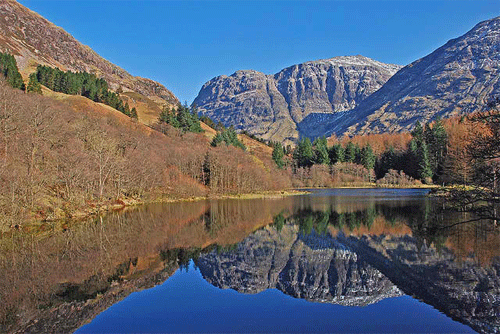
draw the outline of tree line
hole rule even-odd
[[[30,76],[30,81],[27,87],[34,87],[33,90],[38,90],[37,86],[37,82],[56,92],[59,92],[71,95],[80,95],[88,98],[95,102],[103,103],[114,108],[128,116],[133,118],[137,118],[137,112],[135,108],[130,109],[128,103],[124,104],[118,94],[109,90],[108,82],[105,79],[96,77],[96,75],[85,72],[74,72],[68,71],[64,72],[57,68],[39,65],[34,76]]]
[[[171,107],[165,106],[158,119],[158,123],[152,127],[165,134],[169,133],[168,125],[179,130],[183,133],[189,132],[196,133],[200,133],[204,132],[199,121],[203,120],[208,125],[216,130],[216,134],[210,143],[213,148],[224,144],[227,146],[233,146],[246,151],[245,145],[238,139],[238,135],[233,127],[227,128],[223,126],[220,122],[216,124],[207,116],[200,117],[198,114],[197,108],[194,104],[190,107],[180,104],[175,107]]]
[[[203,132],[197,110],[195,106],[191,107],[191,108],[186,105],[179,104],[175,107],[171,107],[165,106],[162,111],[158,119],[160,127],[167,124],[175,128],[179,129],[183,132],[188,132],[199,133]]]
[[[246,150],[245,145],[238,139],[238,135],[233,127],[226,128],[221,125],[216,128],[217,132],[211,142],[211,146],[216,147],[224,143],[227,146],[233,146],[241,149]]]
[[[412,137],[406,150],[402,151],[397,151],[390,147],[380,155],[376,162],[375,171],[378,178],[382,178],[390,170],[402,171],[407,175],[415,179],[419,179],[427,183],[440,182],[443,178],[444,164],[447,153],[448,137],[442,120],[439,118],[432,123],[426,123],[423,127],[419,121],[417,121],[414,129],[411,133]]]
[[[41,84],[54,91],[72,95],[79,95],[84,96],[96,102],[103,103],[114,108],[128,116],[137,119],[137,111],[134,106],[131,110],[128,104],[123,102],[117,93],[110,91],[107,81],[102,78],[98,78],[93,74],[85,72],[73,72],[69,71],[65,72],[57,68],[53,68],[48,66],[38,65],[35,73],[30,74],[29,78],[28,85],[26,86],[18,69],[16,60],[11,54],[5,53],[0,53],[0,72],[11,87],[32,93],[42,93]]]
[[[337,172],[352,174],[358,176],[364,175],[362,180],[391,179],[391,184],[396,184],[400,181],[406,185],[414,180],[430,183],[442,181],[447,154],[448,136],[442,120],[438,118],[433,122],[422,125],[418,121],[407,141],[404,135],[373,135],[367,136],[372,140],[363,140],[363,136],[359,136],[348,139],[339,140],[333,139],[334,143],[330,146],[326,137],[316,138],[313,142],[308,138],[302,138],[290,155],[281,143],[273,143],[273,149],[272,158],[278,168],[290,167],[294,174],[300,178],[309,177],[320,171],[326,171],[333,176]],[[377,147],[378,154],[371,148],[373,142]],[[382,146],[378,141],[383,140]],[[397,149],[394,144],[398,142]],[[365,142],[361,147],[360,142]],[[374,176],[368,175],[374,172]],[[402,140],[405,144],[401,145]]]

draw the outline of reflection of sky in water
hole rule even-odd
[[[120,303],[116,304],[96,317],[93,322],[79,329],[76,333],[125,332],[252,332],[378,332],[474,333],[470,328],[452,320],[431,307],[408,296],[385,299],[378,303],[362,307],[348,307],[330,304],[314,303],[290,297],[275,289],[268,290],[254,295],[245,295],[232,290],[221,290],[207,283],[191,261],[188,271],[178,271],[163,284],[157,287],[132,294]]]

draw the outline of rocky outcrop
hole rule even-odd
[[[373,267],[361,259],[351,250],[331,237],[321,236],[314,234],[306,235],[300,234],[297,225],[285,225],[280,233],[270,227],[258,231],[239,244],[234,252],[221,253],[213,252],[200,257],[197,264],[203,276],[209,283],[224,289],[230,288],[243,293],[256,293],[272,288],[276,288],[291,296],[311,301],[353,306],[365,306],[386,298],[401,295],[400,291],[383,275]]]
[[[357,134],[391,132],[410,130],[417,120],[426,122],[434,119],[438,116],[449,117],[483,110],[489,101],[500,94],[500,16],[480,23],[464,35],[450,41],[429,55],[416,61],[401,69],[377,91],[363,101],[355,108],[340,117],[318,120],[314,117],[304,121],[304,126],[316,128],[316,135],[335,133],[339,135],[344,133]]]
[[[333,114],[354,108],[364,99],[381,87],[401,66],[385,64],[362,56],[348,56],[303,63],[286,68],[274,75],[268,75],[252,70],[238,71],[230,76],[221,75],[205,83],[194,102],[198,107],[200,112],[225,125],[248,131],[265,139],[284,141],[295,141],[299,134],[298,124],[311,113],[320,113]],[[307,127],[301,127],[307,136]]]
[[[106,79],[114,90],[121,86],[124,91],[134,91],[164,104],[177,104],[178,100],[170,91],[160,84],[151,80],[133,76],[121,68],[104,59],[87,46],[83,45],[61,28],[56,26],[42,17],[13,0],[0,0],[0,51],[10,53],[15,56],[21,71],[25,75],[33,71],[37,64],[42,64],[57,67],[63,70],[84,71],[95,74]]]

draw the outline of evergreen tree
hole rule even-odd
[[[220,144],[224,143],[229,146],[230,145],[240,148],[243,150],[247,150],[244,144],[238,139],[237,134],[233,127],[228,128],[230,129],[223,128],[222,131],[218,131],[216,135],[214,137],[210,145],[215,147],[220,145]]]
[[[427,142],[429,153],[429,160],[432,171],[435,177],[439,177],[442,173],[445,158],[447,153],[447,149],[448,143],[447,134],[442,121],[440,118],[437,118],[432,127],[431,134],[432,142]]]
[[[223,137],[221,133],[219,132],[217,132],[215,136],[213,138],[211,142],[211,146],[216,147],[220,145],[223,141]]]
[[[422,142],[424,139],[424,132],[421,123],[417,120],[415,124],[414,130],[411,133],[413,137],[417,142]]]
[[[370,145],[369,144],[363,148],[362,151],[361,156],[362,156],[361,160],[362,164],[365,168],[369,170],[374,168],[376,158]]]
[[[350,142],[346,145],[345,150],[345,162],[347,162],[354,163],[356,159],[356,149],[355,145],[351,142]]]
[[[345,156],[344,149],[341,144],[336,144],[332,146],[329,151],[329,155],[331,164],[334,164],[338,162],[344,162],[345,160]]]
[[[133,107],[130,113],[130,117],[136,120],[138,119],[137,111],[135,107]]]
[[[197,109],[196,105],[193,105],[190,110],[191,114],[192,121],[191,125],[189,129],[190,132],[200,133],[204,131],[203,130],[201,126],[200,120]]]
[[[323,135],[323,137],[315,139],[314,144],[313,142],[314,150],[314,162],[318,164],[330,164],[330,159],[327,146],[327,141],[325,137]]]
[[[176,115],[174,108],[170,108],[166,106],[165,105],[159,117],[159,122],[168,124],[176,128],[180,128],[180,124]]]
[[[37,79],[37,77],[35,73],[31,73],[29,77],[29,82],[27,88],[27,92],[42,94],[41,86]]]
[[[298,167],[309,167],[313,164],[314,160],[314,154],[312,144],[309,138],[306,137],[299,141],[299,143],[294,153],[294,159],[296,162]]]
[[[422,142],[418,149],[418,161],[419,171],[418,171],[420,179],[425,181],[433,177],[432,171],[429,160],[427,144],[424,142]]]
[[[282,169],[283,168],[285,164],[283,160],[284,156],[284,153],[282,144],[278,142],[275,142],[273,146],[272,158],[278,167],[278,168]]]
[[[95,75],[84,72],[75,73],[70,71],[64,72],[56,68],[39,65],[37,68],[36,77],[37,81],[53,91],[65,93],[65,94],[80,95],[84,96],[94,101],[106,104],[131,117],[134,117],[127,103],[124,104],[119,95],[109,90],[109,86],[106,80],[102,78],[97,78]]]
[[[362,154],[362,150],[357,143],[355,146],[354,144],[354,148],[355,156],[354,163],[362,165],[363,164],[362,159],[363,159]]]
[[[418,152],[419,146],[414,138],[409,142],[407,151],[405,155],[405,160],[404,169],[404,173],[416,179],[420,179],[419,168],[419,154]]]
[[[11,87],[23,90],[25,90],[25,85],[21,75],[19,72],[15,58],[11,55],[6,53],[0,53],[0,73],[5,77],[7,82]]]
[[[382,178],[390,169],[397,170],[404,170],[404,166],[400,164],[399,158],[395,151],[393,146],[390,146],[380,157],[377,161],[375,166],[375,170],[377,178]]]

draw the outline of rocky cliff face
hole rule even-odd
[[[362,56],[349,56],[309,62],[288,67],[274,75],[268,75],[252,70],[238,71],[230,76],[222,75],[211,80],[203,86],[194,102],[202,113],[227,126],[231,125],[238,129],[244,129],[265,139],[284,141],[297,140],[299,132],[297,125],[311,113],[325,113],[330,114],[352,109],[364,99],[382,86],[401,66],[384,64]]]
[[[203,277],[210,283],[221,288],[230,288],[243,293],[257,293],[270,288],[276,288],[291,296],[316,302],[323,302],[354,306],[364,306],[386,298],[401,295],[400,291],[380,272],[362,260],[351,250],[332,238],[313,234],[305,236],[300,234],[297,225],[285,225],[280,233],[270,227],[258,231],[239,244],[236,251],[218,254],[214,252],[201,256],[197,262]]]
[[[104,59],[88,47],[83,45],[62,29],[13,0],[0,0],[0,51],[13,54],[16,58],[21,71],[25,76],[34,70],[37,64],[44,64],[64,70],[79,71],[85,71],[106,79],[112,88],[117,89],[120,85],[124,91],[134,91],[150,98],[159,103],[175,104],[179,102],[172,93],[159,83],[151,80],[133,76],[121,68]]]
[[[304,122],[309,127],[316,127],[316,134],[333,133],[339,134],[346,133],[356,134],[390,132],[410,130],[416,121],[426,122],[438,116],[447,117],[483,110],[488,101],[500,94],[500,17],[479,23],[464,35],[450,41],[429,55],[410,64],[399,71],[379,90],[364,100],[354,109],[337,118],[317,120],[318,116],[312,117]]]

